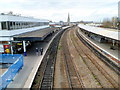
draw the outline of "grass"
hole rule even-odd
[[[59,43],[58,49],[59,51],[62,47],[61,43]]]

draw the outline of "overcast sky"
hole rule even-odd
[[[79,21],[83,20],[86,21],[101,21],[105,18],[109,18],[114,16],[118,16],[118,1],[120,0],[0,0],[0,13],[4,12],[5,13],[11,11],[13,11],[14,14],[20,14],[26,16],[32,16],[36,18],[41,18],[50,20],[54,21],[58,21],[62,20],[63,21],[67,21],[67,17],[69,12],[71,21]]]

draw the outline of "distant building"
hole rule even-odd
[[[63,21],[59,21],[60,25],[64,25],[64,22]]]
[[[68,16],[67,21],[68,25],[70,25],[70,17],[68,12]]]

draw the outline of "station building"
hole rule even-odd
[[[12,53],[12,54],[16,52],[16,50],[20,50],[22,48],[19,48],[24,46],[24,51],[26,51],[25,48],[30,42],[26,40],[27,41],[21,41],[17,40],[17,42],[14,37],[18,35],[20,35],[26,33],[36,31],[41,29],[49,27],[49,20],[42,19],[38,19],[31,17],[26,17],[17,15],[9,14],[2,14],[4,13],[0,14],[0,53]]]

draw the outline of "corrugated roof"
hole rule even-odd
[[[112,29],[103,28],[90,26],[81,24],[77,25],[81,28],[93,33],[106,37],[117,40],[120,40],[120,38],[117,37],[120,35],[120,32],[118,30]]]

